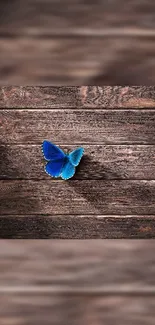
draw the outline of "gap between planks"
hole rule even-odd
[[[155,36],[155,29],[137,28],[107,28],[101,29],[103,28],[97,29],[93,28],[79,28],[75,27],[77,28],[59,28],[55,29],[37,28],[28,28],[20,30],[14,29],[11,32],[6,29],[1,29],[0,32],[0,37],[3,38],[50,38],[57,37],[61,38],[66,37],[81,37],[79,38],[88,37],[95,37],[99,38],[112,37],[137,37],[144,38],[149,37],[154,38]]]
[[[78,287],[62,286],[64,285],[58,286],[54,286],[56,285],[50,286],[51,285],[46,286],[42,285],[43,286],[36,286],[38,285],[30,286],[0,286],[0,293],[25,293],[23,294],[30,293],[34,294],[39,293],[43,293],[48,294],[50,293],[56,295],[63,295],[61,294],[68,295],[101,295],[119,295],[117,296],[124,295],[135,295],[139,296],[144,295],[155,295],[155,286],[139,286],[131,284],[129,285],[116,285],[95,287]]]

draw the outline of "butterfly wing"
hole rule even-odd
[[[75,168],[69,160],[68,158],[64,164],[61,175],[62,179],[66,180],[72,177],[73,177],[73,176],[75,173]]]
[[[78,166],[83,155],[84,151],[85,150],[81,147],[80,147],[76,149],[69,154],[69,159],[72,165],[74,166]]]
[[[45,172],[49,175],[53,177],[59,177],[62,171],[62,170],[64,163],[64,159],[60,159],[58,160],[50,161],[46,164],[45,168]]]
[[[65,153],[57,146],[48,141],[45,140],[42,145],[42,149],[44,157],[47,160],[60,160],[65,158]]]

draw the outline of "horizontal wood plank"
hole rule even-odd
[[[146,215],[155,214],[155,181],[146,181],[138,180],[134,181],[124,180],[119,181],[119,180],[110,181],[102,180],[83,180],[79,181],[73,180],[66,181],[50,179],[52,180],[32,180],[27,180],[23,181],[19,180],[12,181],[8,180],[1,180],[0,183],[1,210],[1,214],[19,214],[23,215],[31,214],[40,215],[38,214],[48,215],[52,214],[54,215],[65,214],[69,215],[76,214],[88,215],[89,214],[99,214],[103,215],[110,214],[124,215],[129,214],[139,215],[146,214]]]
[[[120,0],[109,2],[101,0],[95,1],[88,1],[82,2],[79,0],[71,0],[73,1],[66,0],[62,1],[46,0],[29,0],[26,4],[24,0],[21,0],[20,6],[17,1],[7,2],[2,3],[0,7],[2,14],[1,29],[6,28],[9,30],[20,29],[22,34],[22,30],[28,30],[45,28],[49,30],[56,28],[60,29],[68,28],[69,30],[80,27],[89,29],[90,28],[106,28],[110,26],[115,27],[126,27],[130,28],[134,27],[145,28],[155,28],[155,4],[150,0],[145,0],[141,2],[137,0],[127,2],[124,8],[124,2]]]
[[[4,239],[66,239],[125,239],[131,238],[151,239],[155,238],[155,216],[126,216],[124,217],[112,216],[50,216],[46,217],[42,216],[27,216],[23,217],[19,216],[5,216],[1,215],[0,220],[0,238]]]
[[[65,87],[54,87],[50,86],[44,87],[26,87],[18,86],[20,87],[11,86],[9,87],[0,87],[0,108],[69,108],[128,108],[155,108],[155,86],[146,87],[148,86],[132,87],[127,86],[125,87],[117,86],[113,87],[107,86],[103,87],[99,86],[87,86],[75,87],[71,86]]]
[[[115,323],[117,325],[124,325],[125,321],[129,325],[146,325],[144,324],[152,325],[154,320],[155,312],[155,297],[123,297],[119,296],[115,297],[91,297],[88,295],[85,297],[81,296],[77,297],[61,296],[55,296],[51,294],[20,294],[16,293],[11,295],[5,294],[0,296],[2,301],[1,306],[0,318],[1,324],[23,324],[27,325],[32,324],[36,325],[44,323],[48,325],[73,324],[73,325],[84,324],[88,325],[91,324],[96,324],[100,325],[103,324],[107,325]]]
[[[75,174],[74,179],[147,179],[155,179],[155,146],[149,145],[88,145],[90,146],[84,145],[85,153]],[[45,179],[49,180],[49,176],[45,172],[43,167],[47,164],[42,155],[41,145],[0,145],[0,155],[1,159],[0,168],[0,179]],[[65,152],[70,151],[74,148],[71,146],[60,146]]]
[[[107,110],[98,110],[90,109],[85,111],[83,110],[31,110],[24,109],[18,110],[12,109],[14,110],[2,110],[0,113],[0,140],[1,144],[20,143],[33,143],[31,144],[39,143],[41,144],[43,140],[47,139],[56,143],[63,144],[95,144],[117,144],[128,143],[155,144],[155,110]]]
[[[20,246],[18,240],[1,240],[0,259],[1,264],[0,273],[0,293],[5,292],[11,293],[11,291],[15,294],[16,291],[23,293],[27,291],[31,294],[34,292],[44,294],[44,292],[63,293],[68,292],[73,293],[92,294],[103,294],[107,293],[128,294],[145,294],[145,292],[152,294],[155,283],[154,271],[155,267],[155,240],[149,240],[77,240],[56,240],[52,241],[44,240],[20,240]]]
[[[91,31],[82,37],[73,35],[67,37],[61,36],[61,29],[58,36],[45,38],[44,33],[41,39],[35,37],[31,37],[31,33],[40,35],[42,33],[37,29],[33,31],[30,27],[28,35],[24,37],[21,31],[21,21],[18,31],[22,34],[19,38],[16,34],[14,38],[5,35],[9,32],[13,33],[13,27],[7,28],[7,33],[1,36],[0,41],[0,76],[1,74],[0,86],[20,85],[27,86],[27,85],[44,86],[50,85],[61,86],[92,85],[105,86],[109,85],[114,86],[118,85],[139,86],[143,85],[148,86],[155,86],[155,73],[154,75],[155,60],[154,51],[155,53],[154,31],[150,30],[137,32],[129,30],[125,34],[124,27],[121,34],[113,29],[112,33],[106,34],[106,37],[97,37],[96,32],[94,37],[91,37],[92,33]],[[154,101],[154,97],[148,98],[149,93],[143,93],[141,100],[130,97],[130,101],[126,98],[129,105],[139,107],[151,106]],[[38,93],[37,103],[30,101],[31,95],[27,94],[27,103],[30,105],[39,106],[40,100]],[[48,94],[44,94],[44,105],[50,102],[54,103],[56,99],[49,100]],[[17,93],[17,98],[12,105],[16,103],[22,105],[22,100]],[[97,90],[97,97],[93,95],[97,103],[99,92]],[[117,105],[117,98],[116,101],[115,105]]]

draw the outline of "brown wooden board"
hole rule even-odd
[[[33,214],[37,215],[40,214],[56,215],[63,214],[71,215],[69,214],[93,214],[91,215],[100,214],[107,214],[118,215],[135,214],[139,215],[144,214],[155,214],[155,181],[133,180],[74,180],[62,181],[64,180],[53,180],[52,178],[48,180],[1,180],[0,183],[1,210],[1,214],[22,214],[20,215]]]
[[[58,36],[45,38],[44,36],[40,39],[33,38],[28,35],[24,37],[24,35],[12,37],[7,37],[5,34],[0,37],[0,73],[1,77],[0,82],[0,86],[21,85],[25,86],[30,85],[46,86],[49,85],[62,86],[92,85],[105,86],[109,85],[114,86],[118,85],[121,86],[139,86],[144,85],[146,86],[155,85],[155,76],[154,72],[155,68],[155,32],[140,31],[140,36],[136,36],[134,31],[123,35],[124,29],[121,29],[118,34],[123,34],[119,36],[113,29],[112,33],[99,37],[95,34],[93,38],[90,30],[90,35],[82,37],[73,35],[70,37],[61,36],[62,29]],[[144,97],[142,105],[145,106],[151,105],[151,101]],[[137,98],[131,105],[137,105]],[[20,34],[21,28],[18,29]],[[8,30],[12,32],[12,28]],[[151,37],[148,36],[151,32]]]
[[[100,325],[104,323],[107,325],[109,324],[124,325],[125,322],[130,325],[153,325],[155,313],[155,297],[122,297],[118,296],[110,297],[101,297],[81,296],[77,297],[71,296],[56,296],[52,294],[33,294],[23,293],[21,294],[15,293],[13,294],[1,294],[1,301],[2,299],[0,317],[1,324],[20,324],[29,325],[33,323],[35,325],[40,325],[44,323],[48,325],[58,325],[62,324],[75,325],[83,323],[87,325],[96,323]]]
[[[74,178],[79,180],[86,179],[105,179],[103,180],[112,179],[155,179],[155,145],[83,145],[85,153],[81,161]],[[46,162],[43,156],[41,145],[32,145],[28,144],[16,145],[13,144],[7,145],[2,144],[0,147],[1,164],[0,165],[0,179],[43,179],[50,180],[49,176],[45,173],[44,168]],[[73,149],[72,145],[64,146],[60,146],[65,152],[69,152]]]
[[[42,323],[49,324],[82,324],[92,324],[96,323],[109,325],[109,323],[122,324],[126,323],[131,324],[154,324],[154,307],[155,285],[154,271],[155,263],[154,253],[155,245],[154,240],[90,240],[86,241],[80,240],[76,240],[72,241],[68,240],[63,241],[59,240],[50,241],[42,240],[1,240],[0,260],[1,264],[0,273],[0,297],[1,301],[0,316],[1,324],[24,324],[29,325],[33,323],[37,325]]]
[[[118,86],[112,87],[108,86],[104,87],[100,86],[87,86],[75,87],[71,86],[65,87],[54,87],[50,86],[38,87],[20,87],[11,86],[7,87],[1,87],[0,92],[0,108],[64,108],[114,108],[155,108],[155,86],[148,87],[144,86],[138,87],[132,87],[126,86],[122,87]]]
[[[104,323],[106,325],[115,323],[117,325],[124,325],[125,322],[130,325],[153,325],[155,313],[155,297],[122,297],[118,296],[114,297],[90,297],[89,295],[85,296],[74,297],[55,296],[52,294],[26,294],[28,293],[20,294],[16,293],[14,294],[4,294],[0,296],[2,301],[1,305],[0,320],[2,324],[21,324],[28,325],[32,324],[36,325],[44,323],[48,325],[58,325],[62,324],[75,325],[83,323],[87,325],[96,323],[100,325]]]
[[[14,143],[19,144],[29,144],[42,143],[45,139],[56,143],[57,144],[73,144],[71,145],[93,144],[155,144],[155,109],[147,110],[130,109],[122,110],[97,110],[93,109],[85,110],[81,109],[77,110],[70,110],[66,109],[62,110],[38,110],[30,109],[32,110],[23,109],[17,110],[3,109],[0,113],[0,142],[6,144]]]
[[[141,2],[137,0],[127,2],[125,6],[123,0],[117,0],[108,2],[101,0],[95,1],[66,0],[62,1],[48,0],[28,0],[26,4],[24,0],[20,0],[20,4],[17,0],[10,2],[2,2],[0,9],[2,13],[2,17],[0,26],[2,30],[5,28],[12,31],[23,32],[23,30],[30,31],[34,28],[40,30],[44,28],[51,31],[54,29],[66,29],[71,30],[79,27],[89,29],[103,29],[111,27],[116,28],[118,27],[131,29],[137,27],[142,29],[144,28],[153,29],[155,26],[154,22],[155,20],[155,4],[150,0],[145,0]]]
[[[144,239],[155,238],[155,216],[127,216],[123,217],[111,216],[80,216],[76,215],[68,216],[30,216],[20,216],[16,215],[12,216],[6,215],[5,216],[1,215],[0,222],[0,230],[1,238],[38,239],[40,238],[45,239],[96,239],[133,238],[140,238]]]
[[[104,238],[155,238],[154,222],[155,214],[155,149],[155,104],[154,87],[143,86],[139,87],[101,87],[97,86],[67,87],[25,87],[9,86],[0,89],[0,179],[0,212],[1,216],[0,233],[1,238]],[[41,145],[45,138],[61,146],[64,151],[71,151],[80,145],[84,147],[85,153],[74,178],[66,182],[60,179],[56,180],[51,178],[44,172],[45,160],[42,154]]]
[[[154,275],[155,265],[155,240],[58,240],[13,240],[1,240],[0,260],[1,264],[0,273],[0,292],[4,291],[9,293],[16,290],[24,293],[24,288],[31,294],[37,291],[59,293],[70,293],[95,294],[101,295],[106,293],[122,295],[123,294],[151,294],[155,293],[155,279]]]

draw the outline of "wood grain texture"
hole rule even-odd
[[[152,294],[155,283],[155,279],[154,275],[155,269],[155,240],[149,240],[63,240],[20,240],[1,240],[0,259],[1,264],[0,273],[0,293],[6,289],[10,294],[11,290],[15,293],[16,289],[20,292],[24,292],[23,288],[31,294],[36,291],[48,292],[48,288],[56,294],[68,292],[90,293],[103,294],[109,290],[109,294],[116,294],[121,295],[124,287],[126,294],[132,292],[135,294],[141,291],[141,295],[145,293],[145,288],[150,288],[150,294]]]
[[[126,239],[130,238],[137,239],[135,238],[148,239],[155,238],[155,216],[127,216],[123,217],[113,216],[65,216],[64,215],[58,216],[50,216],[46,217],[42,216],[27,216],[23,217],[15,215],[16,216],[5,216],[1,215],[0,222],[0,238],[7,239],[77,239],[119,239],[123,238]]]
[[[66,182],[59,180],[52,180],[38,181],[40,180],[24,180],[22,181],[18,180],[12,181],[8,180],[0,181],[1,214],[19,214],[23,215],[32,214],[38,215],[41,214],[55,215],[64,214],[70,215],[71,214],[114,214],[118,215],[131,214],[139,215],[146,214],[155,214],[155,181],[145,181],[137,180],[133,181],[129,180],[116,180],[112,181],[104,180],[80,180],[70,180]]]
[[[103,180],[112,179],[155,179],[155,145],[84,145],[85,153],[75,174],[74,179],[82,180],[83,179],[105,179]],[[41,145],[32,145],[0,145],[0,155],[1,159],[0,168],[0,179],[45,179],[49,180],[49,176],[45,173],[44,168],[46,162],[43,157]],[[66,152],[70,151],[74,148],[71,146],[60,146]]]
[[[93,86],[71,87],[9,87],[0,88],[0,153],[1,157],[0,172],[0,211],[1,215],[0,232],[0,238],[76,238],[80,239],[97,238],[154,238],[155,230],[154,226],[155,216],[155,163],[155,112],[154,87],[97,87]],[[74,178],[66,182],[49,178],[44,171],[45,162],[41,150],[41,143],[45,138],[59,145],[65,150],[70,151],[79,145],[84,146],[85,154]]]
[[[144,86],[138,87],[128,87],[130,86],[123,87],[119,86],[111,87],[110,86],[106,87],[99,86],[63,87],[19,87],[12,86],[8,87],[0,87],[0,108],[64,108],[109,108],[155,108],[155,87],[153,86],[148,87]]]
[[[155,109],[149,110],[96,110],[92,109],[86,110],[63,110],[63,112],[60,110],[28,110],[24,109],[18,110],[14,109],[12,110],[1,110],[0,115],[0,142],[4,144],[16,143],[31,144],[39,143],[41,144],[43,140],[47,139],[60,144],[81,144],[120,144],[124,143],[155,144]]]
[[[70,325],[89,324],[100,324],[110,325],[108,324],[124,325],[125,322],[130,325],[154,325],[155,307],[155,298],[147,297],[148,298],[140,297],[137,298],[133,297],[100,297],[102,298],[86,296],[72,297],[54,296],[51,294],[40,295],[36,294],[20,294],[16,293],[10,295],[6,294],[1,296],[1,301],[2,299],[0,318],[1,324],[20,324],[29,325],[33,323],[35,325],[40,325],[44,322],[48,325],[55,325],[66,324]]]

